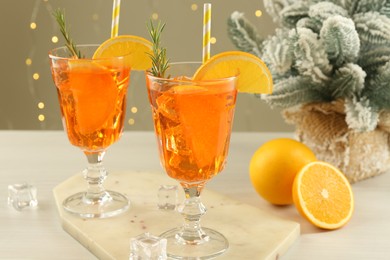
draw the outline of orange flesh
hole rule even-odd
[[[328,164],[323,162],[312,162],[305,166],[297,175],[293,184],[293,196],[294,202],[299,212],[313,224],[318,227],[326,229],[336,229],[341,227],[349,221],[352,215],[354,207],[354,200],[352,190],[348,181],[345,177],[339,170]]]

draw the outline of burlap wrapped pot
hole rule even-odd
[[[381,113],[377,129],[367,132],[359,132],[349,129],[345,120],[344,104],[340,101],[329,103],[314,103],[284,110],[282,113],[287,123],[294,124],[296,128],[296,135],[298,139],[312,149],[318,159],[330,163],[340,169],[346,176],[348,180],[352,183],[386,172],[390,167],[390,144],[389,140],[390,126],[390,113]]]

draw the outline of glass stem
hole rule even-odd
[[[204,186],[204,184],[200,185],[188,187],[183,186],[185,194],[185,201],[178,209],[184,218],[184,223],[178,234],[176,236],[177,241],[182,244],[191,244],[196,245],[208,241],[208,237],[206,233],[202,229],[200,224],[200,220],[202,216],[206,213],[206,208],[200,199],[200,194]]]
[[[85,152],[88,162],[88,166],[83,172],[84,177],[88,184],[87,191],[84,196],[84,202],[88,204],[104,203],[106,201],[110,199],[110,195],[106,192],[103,186],[103,183],[106,178],[108,173],[104,167],[102,162],[105,152],[101,151],[102,152]]]

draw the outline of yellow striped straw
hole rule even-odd
[[[118,36],[119,23],[120,5],[120,0],[114,0],[113,3],[112,23],[111,32],[111,38]]]
[[[210,57],[210,45],[211,25],[211,5],[210,3],[206,3],[205,5],[204,3],[203,32],[203,57],[202,59],[203,63],[209,59]]]

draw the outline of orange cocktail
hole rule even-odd
[[[154,123],[158,139],[161,144],[161,158],[165,169],[170,177],[187,184],[204,182],[220,172],[224,167],[228,150],[237,90],[234,87],[234,80],[221,80],[210,82],[197,82],[174,80],[167,80],[166,85],[161,88],[153,87],[154,78],[149,76],[148,81],[150,101],[152,105]]]
[[[168,256],[179,259],[200,259],[200,257],[214,257],[224,252],[228,247],[228,241],[222,234],[212,229],[200,227],[200,218],[207,211],[200,199],[200,195],[206,182],[223,170],[228,152],[237,93],[236,84],[236,77],[225,78],[201,81],[194,81],[190,78],[200,63],[180,63],[170,65],[168,73],[173,76],[180,75],[180,77],[168,78],[155,77],[149,73],[146,74],[146,83],[153,114],[154,126],[162,165],[169,176],[179,181],[185,192],[185,200],[178,209],[185,219],[184,224],[180,227],[169,230],[160,235],[167,239],[167,252]]]
[[[126,55],[103,58],[91,58],[96,51],[98,45],[82,45],[78,47],[83,56],[79,58],[73,56],[66,47],[56,48],[49,53],[52,75],[57,90],[64,127],[67,133],[70,142],[81,149],[85,154],[88,160],[88,166],[82,174],[88,183],[87,191],[74,194],[65,199],[63,203],[64,210],[84,218],[101,218],[115,216],[129,209],[129,201],[126,196],[116,191],[106,190],[103,186],[103,182],[107,176],[107,172],[104,167],[102,161],[107,148],[119,139],[123,129],[126,105],[126,96],[130,74],[130,66]]]
[[[113,61],[109,59],[95,60],[75,59],[77,60],[62,59],[58,59],[52,67],[54,81],[56,85],[63,119],[64,127],[66,128],[70,142],[74,145],[79,147],[85,151],[91,151],[102,150],[118,140],[123,128],[126,104],[126,94],[129,81],[130,67],[121,65],[122,61]]]

